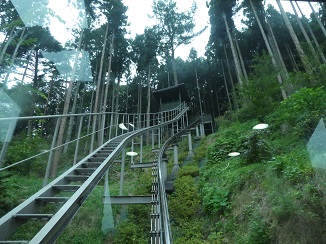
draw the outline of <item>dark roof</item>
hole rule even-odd
[[[160,100],[160,98],[162,99],[162,103],[165,103],[175,101],[179,101],[179,92],[181,95],[181,101],[184,102],[189,102],[190,100],[186,87],[184,83],[180,83],[182,84],[178,84],[178,85],[165,88],[153,92],[153,96],[157,99]]]

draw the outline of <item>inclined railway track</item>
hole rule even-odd
[[[178,122],[187,111],[188,107],[184,107],[177,112],[179,112],[175,118],[164,123],[147,128],[134,131],[118,136],[108,141],[89,155],[23,202],[0,219],[0,243],[29,243],[33,244],[40,243],[54,243],[79,209],[110,167],[115,161],[122,149],[135,137],[156,129]],[[169,220],[165,190],[160,168],[162,155],[166,146],[163,146],[152,165],[152,174],[153,180],[152,184],[151,201],[147,200],[150,197],[136,197],[135,203],[152,203],[151,222],[151,243],[171,243],[171,236],[169,226]],[[43,223],[38,231],[31,240],[11,240],[12,235],[16,233],[19,228],[31,221],[35,221]],[[124,197],[120,198],[112,198],[112,204],[124,200],[124,204],[128,204],[128,198]],[[176,133],[172,138],[173,139],[180,133]]]

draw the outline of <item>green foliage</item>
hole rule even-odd
[[[200,171],[200,176],[197,184],[205,212],[211,216],[219,216],[215,218],[220,234],[219,240],[226,240],[231,243],[290,243],[301,242],[303,232],[305,242],[313,239],[317,242],[323,239],[321,235],[325,232],[320,230],[321,222],[324,217],[322,204],[326,201],[324,191],[317,187],[324,180],[314,181],[315,175],[310,163],[304,140],[298,140],[298,135],[290,134],[285,134],[280,131],[276,131],[273,122],[270,130],[258,132],[250,130],[256,121],[249,121],[243,124],[233,122],[228,124],[224,118],[219,130],[215,135],[215,143],[208,149],[207,158],[208,162]],[[241,151],[240,157],[230,158],[224,155],[231,149]],[[306,233],[305,228],[309,229],[310,234]]]
[[[10,210],[15,206],[16,206],[18,202],[15,192],[19,186],[18,185],[15,178],[10,175],[9,173],[5,172],[0,172],[0,217],[2,216]]]
[[[74,217],[70,223],[62,234],[57,241],[57,243],[95,243],[99,244],[104,242],[105,237],[102,232],[101,229],[103,206],[102,199],[103,191],[103,187],[96,187]]]
[[[196,185],[196,180],[198,177],[198,166],[190,163],[181,168],[178,172],[177,177],[174,182],[174,186],[175,190],[172,194],[168,196],[169,211],[173,238],[173,243],[196,243],[201,244],[208,243],[206,240],[211,228],[205,219],[202,214],[202,209],[200,197]],[[214,236],[210,237],[214,239]]]
[[[261,217],[263,216],[256,216],[252,218],[251,217],[249,224],[249,230],[248,230],[246,243],[262,244],[269,243],[270,243],[271,239],[270,230],[268,223],[264,222],[264,219]]]
[[[176,237],[173,242],[178,244],[189,243],[202,244],[207,243],[204,239],[203,232],[203,228],[204,224],[203,223],[203,219],[199,218],[194,218],[188,221],[184,221],[178,226],[172,226],[174,234],[175,233],[176,233]]]
[[[217,213],[217,212],[225,210],[225,209],[229,204],[229,190],[226,188],[215,186],[206,186],[208,187],[203,188],[202,192],[203,196],[203,205],[205,210],[209,212]]]
[[[42,148],[42,146],[45,142],[45,139],[42,138],[36,135],[36,136],[30,139],[24,134],[20,134],[13,139],[9,145],[6,157],[6,165],[9,165],[38,154]],[[37,173],[44,174],[44,163],[40,162],[40,157],[24,162],[12,169],[22,175],[28,175],[32,172]]]
[[[316,80],[318,81],[318,85],[321,84],[322,86],[326,86],[326,64],[320,64],[322,65],[318,66],[316,74]]]
[[[26,199],[36,192],[41,188],[42,184],[42,180],[33,178],[26,177],[25,175],[19,175],[14,172],[2,171],[0,174],[0,217],[6,213],[11,210],[15,207],[24,199]]]
[[[174,181],[175,190],[169,198],[169,210],[171,214],[179,223],[184,220],[188,220],[195,217],[199,207],[200,201],[195,184],[195,179],[190,176],[185,176],[179,177]]]
[[[255,118],[262,121],[264,117],[273,111],[274,111],[278,104],[281,100],[281,89],[279,84],[277,81],[277,74],[279,73],[274,67],[271,61],[271,56],[264,54],[254,58],[253,72],[250,74],[249,81],[240,86],[239,87],[240,98],[242,101],[242,107],[238,113],[239,119],[244,120],[251,119]]]
[[[223,160],[229,158],[228,154],[235,151],[242,152],[244,149],[244,144],[241,142],[246,141],[247,134],[251,133],[252,128],[256,121],[249,121],[251,122],[243,123],[235,122],[229,127],[222,130],[217,133],[218,136],[214,144],[208,147],[207,152],[208,159],[209,163],[219,163]]]
[[[186,176],[196,177],[199,176],[199,171],[198,166],[192,165],[188,165],[185,167],[181,167],[178,172],[177,177],[181,177]]]
[[[286,87],[292,87],[296,90],[309,85],[311,84],[310,81],[310,77],[307,73],[300,71],[294,71],[290,73],[289,72],[289,77],[286,81],[284,85]]]
[[[251,135],[247,136],[243,144],[244,144],[244,151],[245,163],[248,164],[263,162],[264,160],[271,159],[271,155],[272,155],[271,149],[266,140],[261,132],[253,132]]]
[[[193,160],[197,163],[201,160],[206,157],[207,150],[207,146],[209,146],[205,143],[201,143],[201,145],[195,150],[195,154],[193,158]]]
[[[146,244],[148,243],[148,239],[143,233],[139,231],[139,226],[136,224],[130,221],[123,221],[117,226],[114,241],[114,243],[119,244],[133,243],[138,244]]]
[[[290,182],[297,183],[305,179],[306,176],[313,176],[313,169],[309,162],[309,156],[307,152],[304,147],[298,147],[296,148],[292,148],[291,152],[284,155],[280,155],[276,156],[273,160],[269,162],[269,166],[279,177],[283,177]]]
[[[312,133],[321,117],[325,117],[326,113],[326,93],[324,87],[319,87],[315,88],[303,88],[298,91],[285,100],[281,102],[279,108],[269,117],[276,126],[280,126],[286,124],[292,128],[294,133],[302,137],[309,137]]]
[[[203,202],[204,209],[209,213],[222,213],[225,211],[230,209],[232,203],[232,199],[238,192],[247,187],[255,186],[261,181],[262,175],[264,171],[266,166],[262,164],[251,164],[247,166],[243,166],[241,159],[231,159],[221,165],[210,166],[203,169],[201,173],[201,178],[199,185],[201,189],[201,194]]]

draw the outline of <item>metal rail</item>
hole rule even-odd
[[[177,109],[177,115],[172,119],[163,123],[146,128],[133,131],[116,137],[108,141],[104,144],[50,183],[4,216],[0,220],[0,243],[11,243],[7,241],[16,230],[20,226],[30,220],[46,220],[47,222],[39,231],[32,240],[24,242],[32,243],[54,243],[93,190],[124,147],[134,138],[151,130],[161,128],[177,121],[189,110],[184,104]],[[42,207],[49,203],[63,204],[55,213],[41,213]],[[72,195],[68,197],[61,197],[59,193],[64,192],[72,192]]]
[[[40,116],[13,117],[0,118],[0,127],[4,125],[2,123],[13,122],[13,125],[16,121],[25,120],[34,120],[51,119],[67,117],[69,118],[78,117],[84,118],[89,117],[89,121],[93,115],[110,115],[114,114],[122,117],[115,122],[123,122],[129,124],[129,122],[136,123],[139,125],[145,125],[146,121],[145,120],[147,114],[141,114],[137,113],[130,114],[106,112],[108,113],[94,113],[72,114]],[[75,139],[64,143],[58,146],[54,147],[35,155],[33,155],[26,159],[21,160],[17,162],[12,162],[10,166],[2,167],[2,163],[0,158],[0,171],[2,171],[16,166],[26,162],[30,160],[51,152],[57,149],[70,144],[84,138],[92,136],[96,133],[102,132],[107,129],[117,128],[119,124],[112,124],[111,126],[105,127],[87,134],[83,136],[79,136]],[[157,125],[159,121],[157,120],[167,121],[175,117],[176,113],[180,108],[185,107],[184,103],[178,106],[177,108],[169,110],[156,113],[150,113],[151,118],[150,125]],[[143,116],[144,120],[140,120]],[[80,131],[83,128],[79,128]],[[141,126],[138,128],[142,128]],[[52,136],[55,137],[55,135]]]
[[[168,205],[165,188],[165,183],[162,174],[163,167],[162,162],[164,153],[171,143],[173,142],[184,133],[185,133],[198,124],[202,121],[202,118],[200,117],[192,123],[179,131],[168,139],[163,145],[156,156],[155,160],[153,163],[152,174],[153,178],[152,183],[152,200],[151,225],[151,230],[150,234],[151,238],[151,244],[168,244],[172,243],[172,237],[169,218]]]

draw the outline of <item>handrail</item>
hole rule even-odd
[[[161,234],[161,238],[165,237],[163,241],[162,239],[162,243],[168,244],[172,243],[172,235],[171,233],[169,216],[167,200],[165,192],[165,189],[164,180],[162,176],[162,161],[163,155],[168,145],[173,141],[191,128],[198,124],[202,121],[202,117],[199,117],[199,118],[172,136],[164,143],[159,153],[158,160],[158,169],[160,194],[159,199],[161,200],[162,214],[162,224],[163,230],[161,231],[165,232]]]
[[[70,144],[83,138],[85,138],[94,134],[105,130],[109,128],[114,128],[118,125],[117,124],[113,124],[112,126],[105,127],[83,136],[76,139],[71,140],[60,145],[52,148],[50,149],[37,154],[13,163],[5,167],[0,168],[0,172],[18,165],[45,154],[62,147]],[[118,114],[116,113],[111,112],[107,112],[105,113],[94,113],[72,114],[53,115],[43,116],[34,116],[20,117],[16,117],[0,118],[0,122],[11,120],[19,119],[20,120],[27,120],[32,119],[36,120],[41,119],[58,118],[65,117],[74,117],[72,116],[81,117],[95,115],[103,115]],[[186,103],[181,103],[181,104],[176,107],[176,108],[156,113],[151,113],[151,115],[158,115],[164,113],[170,113],[176,111],[181,111],[181,109],[186,107]],[[132,116],[135,115],[139,116],[140,114],[127,114],[128,116]],[[121,115],[126,115],[125,113],[117,113]],[[147,113],[142,113],[141,115],[147,115]],[[140,122],[143,123],[143,121]],[[174,120],[176,119],[175,117]]]
[[[57,118],[60,117],[74,117],[96,115],[111,114],[128,115],[132,116],[133,115],[137,116],[140,115],[148,115],[148,114],[148,113],[122,113],[112,112],[99,112],[97,113],[87,113],[73,114],[67,113],[69,114],[48,115],[36,116],[10,117],[6,117],[2,118],[0,116],[0,123],[1,121],[16,120],[31,120],[36,119],[34,120],[41,119]],[[153,113],[149,113],[150,115],[155,115],[163,113],[165,113],[177,110],[180,107],[184,105],[184,102],[173,109],[161,111],[162,112]]]
[[[51,186],[61,182],[67,176],[77,168],[81,166],[86,160],[94,155],[107,145],[112,142],[118,141],[119,143],[106,159],[97,167],[93,174],[88,177],[88,178],[69,199],[35,236],[29,243],[53,243],[60,234],[71,219],[78,210],[83,202],[87,199],[88,196],[99,182],[114,160],[122,150],[125,145],[131,141],[135,137],[145,133],[148,131],[165,126],[174,122],[179,119],[187,112],[188,108],[183,105],[179,110],[177,116],[167,122],[157,125],[152,126],[147,128],[129,132],[114,138],[108,141],[91,153],[77,164],[73,166],[36,193],[0,219],[0,223],[3,223],[11,219],[13,214],[35,201],[35,196],[40,196],[51,190]]]

